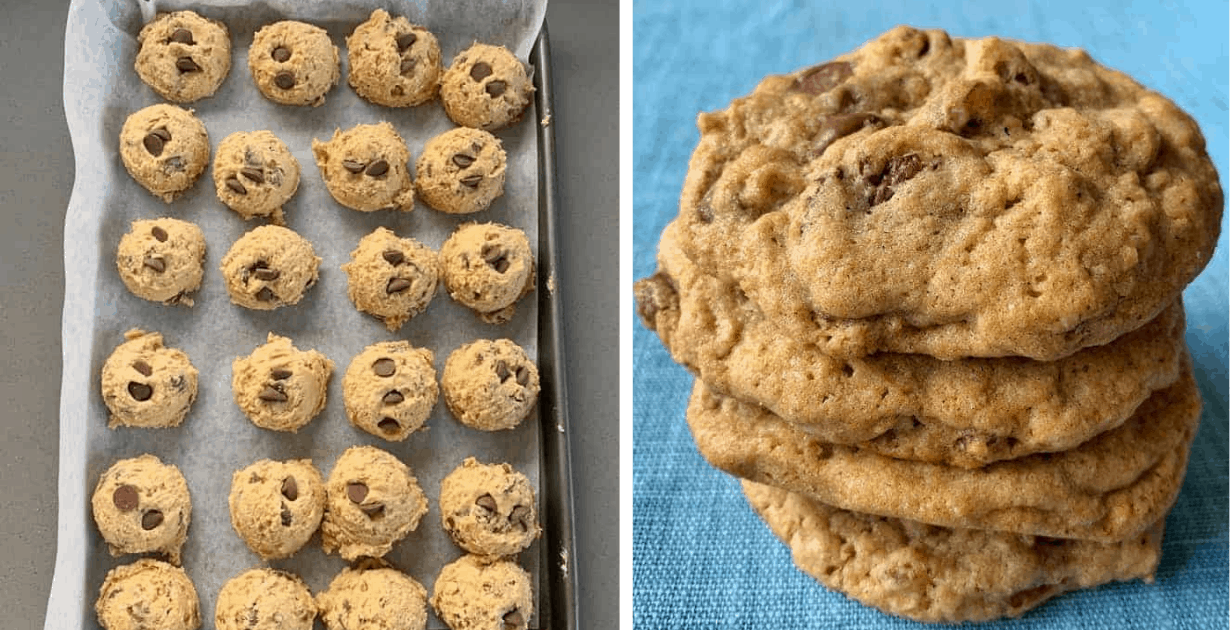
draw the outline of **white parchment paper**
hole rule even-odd
[[[444,215],[419,203],[412,213],[360,213],[338,205],[326,191],[310,150],[312,138],[328,139],[337,128],[388,120],[406,140],[414,161],[429,138],[452,127],[437,101],[407,110],[380,107],[361,100],[346,83],[345,37],[377,7],[429,27],[439,38],[445,62],[475,41],[506,45],[525,61],[542,24],[546,0],[377,2],[373,0],[157,1],[157,11],[192,9],[228,25],[233,44],[231,73],[214,96],[190,105],[208,128],[212,150],[229,133],[267,128],[288,144],[303,169],[299,191],[285,208],[287,225],[312,242],[322,260],[320,280],[299,304],[269,312],[250,311],[229,303],[218,266],[230,244],[261,222],[246,222],[216,199],[209,169],[190,191],[168,205],[144,191],[124,170],[117,148],[120,128],[130,113],[161,100],[133,72],[137,34],[153,0],[73,0],[66,31],[64,99],[78,169],[65,228],[64,380],[62,384],[57,565],[45,629],[98,628],[92,606],[107,570],[137,557],[111,558],[89,515],[89,499],[99,475],[117,460],[149,452],[184,471],[192,496],[194,514],[182,562],[200,593],[204,628],[213,628],[214,601],[224,581],[253,566],[274,566],[302,575],[314,593],[322,591],[346,563],[321,552],[318,535],[292,559],[264,563],[248,549],[231,528],[227,504],[232,472],[259,459],[311,458],[326,477],[338,456],[349,446],[367,443],[390,451],[411,467],[429,499],[429,511],[420,525],[385,558],[430,589],[441,567],[462,554],[440,526],[439,481],[468,455],[486,462],[508,461],[539,487],[540,451],[537,413],[515,430],[487,434],[456,423],[441,399],[423,431],[398,444],[388,442],[351,427],[341,403],[341,377],[351,359],[370,343],[401,338],[434,351],[437,371],[454,348],[477,338],[511,337],[536,356],[538,311],[533,294],[520,302],[514,320],[502,326],[485,325],[441,290],[426,311],[392,334],[373,317],[358,313],[346,296],[346,275],[339,269],[362,237],[381,225],[437,249],[460,223],[471,220],[499,222],[525,229],[532,245],[537,243],[537,114],[532,104],[521,123],[498,133],[510,158],[505,194],[487,211],[464,217]],[[184,350],[201,373],[199,397],[181,428],[159,430],[108,429],[98,378],[102,364],[130,327],[163,332],[167,344]],[[297,434],[266,431],[252,425],[234,403],[230,384],[232,359],[250,353],[271,331],[291,338],[299,349],[319,349],[336,364],[325,410]],[[207,238],[206,275],[194,308],[162,306],[130,295],[114,269],[117,244],[134,219],[178,217],[200,225]],[[342,80],[318,109],[281,106],[263,99],[253,84],[245,58],[254,33],[261,25],[283,19],[299,19],[325,27],[342,54]],[[542,583],[537,542],[519,560]],[[428,627],[445,627],[433,614]]]

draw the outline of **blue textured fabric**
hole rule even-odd
[[[633,5],[634,277],[652,274],[657,238],[674,214],[690,154],[698,139],[695,117],[748,93],[765,74],[786,72],[842,54],[897,24],[946,29],[953,36],[977,37],[992,35],[1085,48],[1098,62],[1123,71],[1174,100],[1197,119],[1227,190],[1227,7],[1225,1],[1186,3],[1147,1],[1098,5],[1085,1],[941,3],[866,1],[833,3],[684,0],[635,0]],[[637,323],[633,332],[633,561],[634,626],[638,628],[898,628],[918,625],[885,615],[830,591],[793,567],[790,556],[747,505],[735,480],[709,467],[699,455],[683,420],[691,377],[671,361],[655,336]],[[1203,416],[1180,497],[1167,520],[1164,555],[1155,584],[1125,583],[1064,595],[1021,618],[987,624],[994,628],[1227,628],[1228,593],[1227,376],[1227,229],[1224,221],[1215,260],[1185,293],[1191,345],[1204,402]]]

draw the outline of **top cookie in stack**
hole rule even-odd
[[[989,591],[972,578],[945,600],[900,596],[888,576],[908,571],[936,577],[947,555],[902,568],[892,547],[878,560],[816,562],[817,542],[833,536],[811,516],[786,527],[765,512],[764,491],[749,492],[753,505],[794,549],[797,563],[828,585],[895,614],[932,622],[1018,615],[1057,593],[1114,580],[1151,578],[1159,557],[1161,522],[1178,492],[1199,416],[1199,401],[1185,344],[1181,290],[1207,265],[1218,237],[1223,196],[1198,127],[1175,104],[1079,51],[996,39],[966,40],[900,26],[846,56],[790,75],[766,77],[750,96],[698,119],[702,137],[690,163],[678,217],[662,233],[656,274],[636,284],[639,314],[681,364],[698,376],[687,417],[700,451],[714,466],[779,492],[800,493],[798,514],[832,510],[970,540],[967,530],[1016,541],[1020,566],[1084,571],[1075,582],[1064,572],[1021,571]],[[1119,557],[1113,547],[1146,538],[1151,551],[1130,567],[1080,563],[1081,553]]]

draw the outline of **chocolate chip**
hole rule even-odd
[[[363,512],[370,518],[374,518],[383,514],[385,507],[383,504],[372,504],[370,505],[361,505],[359,509]]]
[[[233,192],[240,195],[247,195],[247,188],[235,177],[229,177],[225,182],[226,187]]]
[[[132,367],[144,376],[148,377],[152,375],[152,368],[146,361],[138,360],[132,363]]]
[[[280,270],[265,268],[259,268],[253,271],[254,277],[260,280],[267,281],[272,281],[278,279],[280,276]]]
[[[475,160],[475,158],[459,153],[452,156],[451,161],[460,168],[463,169],[467,168],[472,165]]]
[[[149,133],[156,136],[163,141],[167,142],[171,140],[171,135],[169,131],[164,127],[160,127],[153,130]]]
[[[276,74],[274,78],[274,82],[276,86],[284,90],[288,90],[294,87],[296,82],[294,74],[288,71],[283,71]]]
[[[472,66],[469,74],[474,81],[480,81],[493,73],[489,64],[482,62],[478,62]]]
[[[400,403],[404,400],[404,396],[397,390],[391,390],[382,397],[382,403],[391,405]]]
[[[416,60],[409,58],[404,58],[400,60],[399,71],[400,75],[407,75],[412,72],[416,65]]]
[[[497,505],[493,497],[489,494],[483,494],[474,501],[476,505],[483,508],[488,511],[493,513],[497,511]]]
[[[472,175],[459,180],[462,184],[470,188],[477,188],[478,186],[484,179],[482,175]]]
[[[289,476],[282,481],[280,492],[285,498],[291,501],[297,500],[298,494],[297,481],[293,476]]]
[[[393,360],[389,358],[381,358],[374,362],[372,368],[377,375],[383,377],[390,377],[396,372],[396,366]]]
[[[813,95],[819,95],[824,93],[843,82],[852,75],[853,70],[851,64],[847,62],[829,62],[808,70],[805,74],[798,78],[794,86],[798,90]]]
[[[516,369],[516,379],[519,384],[524,387],[528,386],[530,378],[530,371],[524,366],[518,366]]]
[[[495,371],[500,381],[501,382],[505,381],[511,374],[506,362],[502,360],[498,360],[495,366]]]
[[[186,56],[178,58],[175,65],[178,70],[182,73],[198,72],[202,69],[191,58]]]
[[[171,35],[168,41],[187,45],[191,45],[195,44],[192,34],[189,30],[182,28],[177,28]]]
[[[165,261],[161,257],[147,256],[143,261],[143,266],[147,267],[158,273],[163,273],[165,270]]]
[[[121,485],[113,492],[113,503],[117,509],[123,512],[128,512],[138,507],[139,503],[139,493],[136,487],[129,485]]]
[[[141,524],[143,529],[147,531],[151,530],[159,526],[164,520],[163,514],[158,510],[150,510],[142,516]]]
[[[673,278],[663,272],[659,271],[651,276],[638,281],[634,285],[634,298],[637,304],[637,312],[645,326],[653,331],[657,328],[656,315],[662,310],[678,308],[679,298]]]
[[[389,169],[389,165],[387,161],[381,159],[370,164],[365,171],[366,175],[373,177],[378,177],[387,173]]]
[[[513,523],[518,524],[524,530],[529,530],[529,524],[530,510],[527,506],[518,505],[514,507],[509,516],[509,520]]]
[[[267,302],[274,301],[276,297],[272,290],[268,287],[262,287],[256,294],[255,296],[258,301]]]
[[[506,90],[506,83],[502,81],[496,80],[497,81],[492,81],[487,84],[485,90],[488,95],[493,98],[496,98],[502,95]]]
[[[366,167],[365,163],[347,159],[342,161],[343,168],[351,173],[356,174],[363,172]]]
[[[160,242],[165,242],[168,238],[168,233],[162,228],[158,226],[154,226],[151,230],[151,234],[155,237],[154,238]]]
[[[403,52],[414,44],[417,39],[417,35],[413,33],[407,33],[398,36],[396,39],[396,44],[399,52]]]
[[[272,386],[266,385],[258,394],[258,399],[268,402],[284,402],[288,400],[288,396],[282,391]]]
[[[284,526],[291,526],[293,519],[293,517],[287,506],[283,503],[282,508],[280,515],[281,519],[281,524]]]
[[[506,252],[500,248],[487,245],[483,248],[482,254],[485,262],[499,273],[505,273],[510,265]]]
[[[163,152],[165,141],[160,135],[154,132],[149,132],[143,139],[143,145],[149,154],[155,157],[160,156]]]
[[[264,178],[262,169],[257,167],[244,167],[240,172],[242,176],[251,181],[258,184],[264,183]]]
[[[402,278],[391,278],[386,286],[386,294],[392,294],[401,292],[409,289],[412,285],[409,280]]]
[[[389,433],[395,433],[401,429],[400,425],[395,418],[385,417],[378,422],[378,428],[384,432]]]
[[[291,53],[288,49],[282,46],[278,46],[273,49],[271,55],[274,60],[280,63],[283,63],[289,60]]]
[[[285,380],[293,374],[291,370],[284,368],[276,368],[271,371],[271,378],[274,380]]]
[[[395,266],[402,263],[404,259],[404,255],[401,251],[392,249],[386,250],[382,253],[382,258],[391,265]]]
[[[922,168],[922,162],[918,155],[912,153],[902,156],[897,156],[890,159],[880,173],[866,178],[868,182],[875,186],[868,200],[870,207],[886,202],[892,198],[895,192],[895,186],[904,182],[915,176]]]
[[[148,401],[152,396],[153,390],[151,386],[147,384],[139,383],[134,381],[128,383],[127,390],[131,397],[138,401]]]
[[[832,143],[841,138],[854,133],[866,127],[882,127],[884,123],[877,115],[870,113],[851,113],[827,116],[822,123],[811,152],[813,157],[819,157]]]
[[[503,616],[504,630],[519,630],[526,623],[522,615],[518,609],[514,608]]]
[[[346,492],[350,501],[357,504],[361,503],[366,497],[368,493],[368,487],[362,482],[349,482],[346,487]]]

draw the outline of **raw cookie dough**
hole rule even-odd
[[[152,428],[175,427],[182,422],[197,395],[198,372],[185,353],[177,349],[165,347],[161,333],[131,329],[125,333],[126,341],[118,346],[107,359],[101,371],[101,387],[104,401],[111,413],[108,426],[113,429],[119,426]]]
[[[191,10],[161,14],[142,28],[137,38],[140,48],[136,56],[135,69],[142,80],[165,99],[179,103],[185,103],[212,96],[229,73],[231,66],[231,45],[228,29],[223,23],[205,18]]]
[[[119,141],[121,158],[127,170],[136,181],[156,196],[169,203],[184,191],[191,187],[208,165],[210,158],[210,144],[205,126],[191,111],[168,104],[156,104],[140,110],[130,115],[122,127]]]
[[[425,310],[435,294],[440,279],[440,266],[437,253],[413,238],[400,238],[387,228],[380,227],[361,240],[357,248],[350,253],[351,261],[340,267],[348,276],[348,295],[358,310],[372,315],[382,320],[390,331],[397,331],[406,321]]]
[[[459,127],[442,133],[427,142],[416,164],[416,187],[423,200],[436,210],[453,214],[467,214],[487,209],[504,191],[506,164],[506,154],[499,139],[484,130]]]
[[[281,21],[261,27],[256,33],[248,55],[248,65],[258,90],[270,100],[285,105],[310,105],[314,107],[323,104],[326,93],[340,80],[340,54],[324,29],[299,21]]]
[[[284,223],[282,207],[296,192],[300,178],[300,166],[285,143],[268,130],[236,132],[223,139],[216,152],[213,167],[213,178],[218,199],[245,219],[256,217],[270,217],[273,223],[280,225]]]
[[[482,224],[469,223],[461,226],[443,245],[440,252],[443,280],[446,288],[453,299],[474,310],[483,321],[493,324],[501,324],[510,320],[515,313],[515,303],[534,289],[535,281],[535,266],[531,248],[524,232],[519,229],[493,223]]]
[[[376,104],[392,107],[405,107],[418,105],[434,98],[438,91],[442,71],[441,53],[436,37],[424,27],[413,24],[403,17],[393,17],[383,9],[374,10],[369,19],[358,26],[346,40],[349,68],[348,82],[360,96]]]
[[[428,508],[427,499],[408,466],[391,454],[371,446],[358,446],[347,449],[337,461],[326,483],[327,505],[321,528],[323,550],[327,553],[337,553],[350,562],[362,556],[377,558],[389,552],[393,545],[415,529]]]
[[[476,43],[457,55],[441,80],[440,96],[447,115],[459,125],[493,131],[520,120],[534,90],[525,65],[504,47]]]
[[[227,581],[218,594],[215,609],[215,630],[311,630],[316,616],[317,606],[308,588],[300,577],[288,572],[269,568],[253,568]]]
[[[194,224],[173,218],[134,221],[130,231],[122,237],[119,243],[116,262],[121,280],[133,294],[144,299],[170,305],[179,304],[192,306],[195,302],[187,295],[198,290],[203,277],[206,243],[202,230]]]
[[[334,367],[333,362],[316,350],[301,351],[294,347],[290,339],[270,332],[267,338],[267,343],[256,348],[251,355],[233,360],[232,388],[236,402],[245,415],[257,426],[271,430],[296,432],[314,418],[325,407],[328,383]]]
[[[251,230],[235,242],[222,260],[221,269],[226,282],[226,287],[232,302],[244,307],[259,310],[272,310],[279,307],[299,303],[307,290],[317,282],[321,259],[315,253],[311,243],[293,231],[282,226],[266,225]]]
[[[327,590],[316,596],[321,618],[327,630],[342,630],[378,627],[382,630],[424,630],[427,619],[427,591],[419,582],[378,560],[366,559],[353,568],[345,568],[331,582]]]
[[[188,486],[178,467],[163,463],[154,455],[144,454],[135,458],[119,460],[100,476],[91,500],[93,517],[113,556],[134,553],[156,553],[164,555],[172,564],[179,565],[181,552],[191,519],[192,505]]]
[[[533,613],[531,576],[515,563],[505,560],[492,560],[472,555],[466,555],[445,566],[435,581],[431,603],[437,614],[452,630],[486,630],[490,629],[525,630]]]
[[[131,564],[119,566],[109,571],[104,579],[95,608],[99,623],[105,630],[196,630],[201,624],[198,595],[192,582],[183,569],[157,560],[141,559]]]
[[[476,429],[491,431],[514,428],[527,416],[537,401],[540,385],[537,367],[520,346],[508,339],[478,340],[457,349],[449,356],[444,369],[441,384],[445,400],[451,412],[461,423]]]
[[[352,424],[374,435],[393,441],[402,441],[423,426],[437,401],[439,389],[433,364],[434,356],[430,350],[413,347],[408,341],[393,341],[374,344],[367,347],[351,361],[343,379],[343,396],[346,412]]]
[[[249,548],[265,560],[289,557],[305,545],[318,528],[322,518],[325,502],[325,490],[322,476],[309,460],[276,461],[263,459],[235,472],[233,476],[228,501],[232,526]]]
[[[484,556],[512,556],[527,548],[541,532],[536,517],[535,495],[528,479],[508,464],[481,464],[472,456],[442,480],[439,500],[442,525],[454,541],[467,552]]]
[[[312,149],[323,180],[332,197],[339,203],[349,208],[366,212],[388,209],[408,212],[414,209],[414,188],[408,166],[411,156],[405,142],[389,122],[375,124],[361,124],[344,131],[338,129],[327,143],[313,138]]]

